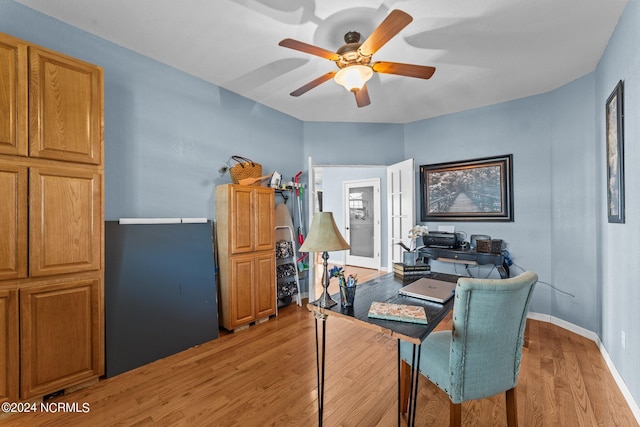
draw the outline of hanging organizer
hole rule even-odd
[[[301,306],[301,297],[297,264],[296,245],[292,228],[288,226],[276,226],[274,230],[283,230],[288,231],[289,239],[287,240],[284,239],[276,241],[275,255],[276,261],[277,296],[279,300],[288,297],[292,297],[295,293],[297,305]]]

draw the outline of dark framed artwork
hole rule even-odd
[[[513,221],[513,187],[512,154],[495,157],[491,157],[420,166],[421,216],[421,221]]]
[[[624,117],[623,104],[623,82],[621,79],[609,97],[606,102],[606,148],[607,170],[607,201],[608,223],[625,223],[625,218],[624,169],[624,134],[623,121]]]

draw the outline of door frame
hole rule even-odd
[[[366,167],[366,165],[330,164],[314,164],[312,157],[308,156],[308,167],[307,171],[308,175],[307,208],[307,224],[311,224],[313,216],[316,211],[317,207],[316,199],[317,193],[315,186],[315,167],[329,168],[334,167]],[[313,254],[309,254],[308,261],[309,269],[307,279],[309,301],[315,301],[315,279],[316,271],[315,258]],[[416,171],[412,169],[409,181],[415,189]],[[392,256],[391,251],[389,251],[387,271],[393,271]],[[386,224],[387,230],[387,234],[390,235],[391,220],[391,216],[388,215]],[[411,199],[414,205],[414,209],[410,209],[415,217],[415,193]],[[404,162],[400,162],[395,164],[387,166],[387,170],[399,165]],[[390,200],[390,194],[387,194],[387,206],[389,206]],[[414,165],[414,159],[406,159]],[[370,165],[370,167],[381,167],[381,165]],[[389,189],[387,183],[387,192],[390,193]]]
[[[415,199],[415,163],[413,157],[387,167],[387,206],[388,210],[387,219],[387,231],[390,248],[388,252],[388,258],[387,265],[391,270],[394,262],[402,262],[401,255],[402,249],[395,244],[402,242],[407,246],[411,245],[411,240],[408,236],[409,231],[415,224],[416,212]],[[396,256],[394,260],[394,253]]]

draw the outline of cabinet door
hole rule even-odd
[[[27,183],[28,172],[26,167],[10,165],[0,160],[0,216],[0,264],[0,280],[18,278],[23,278],[27,276]]]
[[[29,47],[30,75],[29,101],[30,119],[30,156],[67,161],[95,164],[101,164],[102,158],[103,130],[103,97],[102,68],[56,53],[34,47]]]
[[[255,188],[254,204],[255,214],[255,250],[273,250],[275,245],[274,230],[275,226],[274,207],[274,190],[266,188]]]
[[[17,290],[0,290],[0,402],[9,401],[16,401],[18,398],[19,371],[18,352],[18,303]]]
[[[253,209],[253,188],[246,186],[234,186],[230,186],[231,196],[229,225],[230,239],[230,251],[232,254],[250,252],[254,250],[253,238],[255,217]]]
[[[101,175],[97,173],[51,168],[34,168],[30,169],[30,190],[29,235],[30,250],[29,269],[31,277],[95,270],[100,269],[102,258],[101,252],[102,212],[102,188]]]
[[[275,313],[276,309],[276,297],[275,274],[275,258],[273,252],[255,256],[255,274],[256,312],[255,317],[257,319],[269,316]]]
[[[231,324],[227,328],[232,329],[237,326],[248,323],[255,320],[255,303],[254,284],[256,277],[254,258],[252,255],[232,256],[230,266],[231,270],[230,275],[230,292]]]
[[[4,34],[0,34],[0,113],[0,154],[18,155],[27,156],[28,115],[27,47],[25,43]]]
[[[47,394],[94,378],[102,374],[103,366],[102,352],[103,348],[100,321],[102,314],[100,309],[101,289],[101,279],[83,279],[58,282],[56,284],[27,287],[20,290],[21,398],[26,399]]]

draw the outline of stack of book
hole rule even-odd
[[[422,263],[418,263],[414,265],[408,265],[401,263],[393,263],[394,274],[401,276],[412,276],[416,275],[416,276],[425,274],[430,271],[430,265]]]

